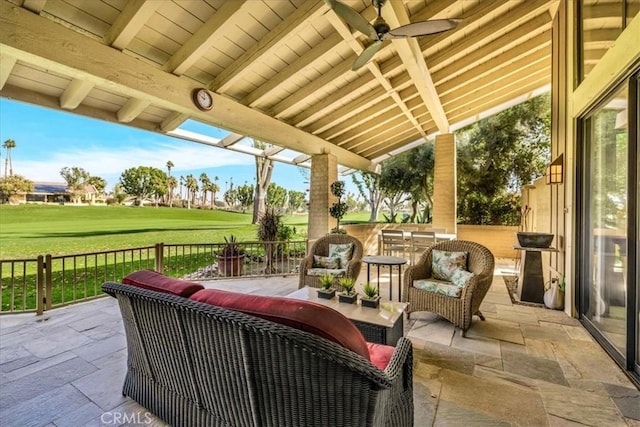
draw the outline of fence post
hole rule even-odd
[[[163,247],[164,247],[163,243],[157,243],[155,246],[155,271],[159,273],[163,273]]]
[[[45,310],[50,310],[52,306],[52,271],[53,267],[52,262],[52,255],[46,255],[45,264]]]
[[[41,254],[37,258],[36,284],[36,315],[42,315],[44,310],[45,299],[44,290],[44,281],[45,277],[44,270],[45,267],[44,262],[44,258]]]

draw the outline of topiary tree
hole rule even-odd
[[[265,249],[265,265],[264,274],[272,274],[276,272],[274,261],[276,249],[276,243],[280,229],[282,224],[281,219],[281,215],[277,214],[273,208],[267,208],[263,215],[262,214],[258,222],[258,239],[264,243]]]
[[[333,233],[338,233],[347,234],[344,230],[340,229],[340,221],[348,211],[348,205],[341,200],[345,193],[345,183],[339,180],[332,183],[330,188],[333,195],[338,198],[337,202],[333,203],[329,210],[331,216],[336,219],[337,223],[335,228],[330,231]]]

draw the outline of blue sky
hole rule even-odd
[[[203,171],[212,179],[218,175],[219,185],[223,191],[230,180],[237,185],[255,183],[255,164],[253,156],[187,141],[108,122],[87,118],[70,113],[30,105],[0,98],[0,146],[6,139],[12,139],[17,143],[11,154],[14,173],[33,181],[65,182],[60,175],[62,167],[81,167],[94,176],[99,176],[108,181],[107,190],[111,190],[125,169],[140,166],[151,166],[166,171],[166,164],[170,159],[174,164],[172,176],[185,176],[191,173],[197,178]],[[307,177],[296,166],[276,162],[271,181],[288,189],[304,191],[308,188]],[[209,127],[209,136],[222,138],[229,132]],[[0,147],[0,176],[4,176],[6,152]],[[184,126],[188,130],[194,130],[194,126]],[[351,177],[346,177],[347,184],[351,184]]]

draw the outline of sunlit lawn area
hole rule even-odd
[[[251,223],[251,214],[211,210],[143,207],[107,206],[61,206],[27,205],[13,206],[1,205],[0,210],[0,258],[5,259],[31,257],[43,254],[59,255],[148,246],[158,243],[210,243],[223,241],[223,237],[233,234],[240,240],[256,241],[256,228]],[[306,225],[306,215],[302,221]]]
[[[30,258],[39,255],[63,255],[148,246],[158,243],[215,243],[224,241],[224,236],[234,235],[241,241],[256,241],[256,226],[251,224],[252,213],[241,213],[218,210],[142,207],[107,206],[38,205],[0,205],[0,259]],[[307,214],[283,216],[284,223],[297,228],[296,240],[306,239]],[[362,212],[347,215],[342,222],[367,222],[370,213]]]

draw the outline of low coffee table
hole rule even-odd
[[[362,333],[366,340],[370,342],[391,345],[395,346],[398,340],[403,334],[403,313],[409,304],[405,303],[381,300],[379,308],[374,308],[362,307],[360,301],[353,304],[339,303],[337,295],[332,299],[324,299],[317,296],[317,288],[305,287],[285,296],[288,298],[303,300],[318,303],[331,308],[339,312],[351,320]]]

